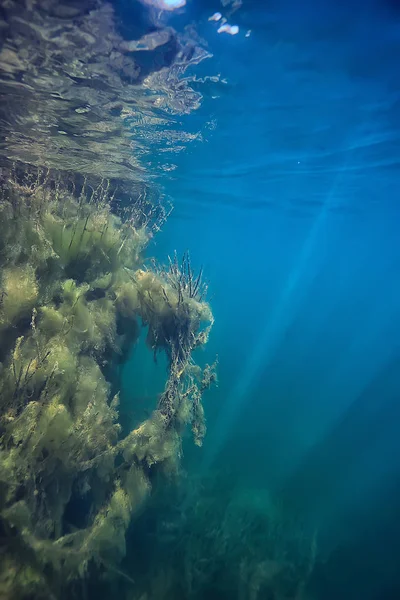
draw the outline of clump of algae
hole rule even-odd
[[[103,181],[95,190],[84,182],[78,193],[58,179],[38,173],[35,178],[10,180],[0,199],[0,543],[5,549],[0,574],[0,584],[6,598],[59,598],[68,593],[68,586],[85,577],[89,569],[99,567],[104,574],[123,576],[118,566],[125,553],[125,534],[133,515],[141,508],[151,489],[155,473],[173,471],[178,466],[183,428],[191,424],[195,443],[200,445],[206,429],[201,396],[216,378],[214,366],[194,369],[191,356],[193,349],[206,343],[213,320],[210,308],[205,301],[201,275],[194,277],[187,254],[180,264],[175,257],[165,269],[153,263],[151,270],[143,268],[143,253],[151,233],[151,222],[138,200],[124,218],[113,213],[109,184]],[[148,343],[155,355],[162,351],[167,354],[169,369],[166,386],[152,415],[122,439],[118,415],[119,396],[112,370],[119,368],[139,334],[140,324],[148,326]]]
[[[15,323],[17,319],[30,314],[38,298],[39,292],[35,272],[36,271],[29,264],[21,266],[17,265],[9,268],[5,268],[2,274],[2,311],[0,319],[0,327],[11,323]]]

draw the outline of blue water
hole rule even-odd
[[[5,223],[15,216],[19,238],[0,246],[0,308],[8,302],[2,269],[33,273],[41,287],[36,306],[17,321],[1,321],[1,389],[6,399],[0,415],[0,598],[41,599],[206,600],[400,600],[400,0],[186,0],[185,7],[168,11],[185,0],[37,0],[33,2],[6,1],[0,6],[0,210]],[[53,218],[65,219],[61,235],[74,222],[70,250],[85,201],[131,218],[134,227],[163,225],[144,251],[152,270],[189,250],[194,274],[203,266],[215,321],[208,343],[192,357],[202,367],[218,358],[218,384],[203,395],[208,434],[199,448],[183,425],[191,416],[195,435],[201,425],[200,405],[186,361],[173,362],[174,332],[182,353],[195,339],[169,329],[186,315],[155,330],[143,299],[135,305],[135,293],[142,294],[137,260],[118,263],[109,285],[89,274],[88,251],[64,264],[46,237]],[[105,348],[75,343],[77,382],[54,396],[54,418],[39,409],[29,371],[43,368],[39,344],[48,306],[57,312],[63,296],[56,291],[67,276],[82,285],[82,303],[106,298],[111,321]],[[89,357],[111,386],[109,398],[104,380],[99,386],[105,421],[90,397]],[[27,390],[23,400],[15,364],[28,341],[40,360],[28,360],[23,383]],[[36,396],[46,398],[53,373],[69,381],[73,367],[58,371],[58,361]],[[238,35],[217,31],[222,22],[209,19],[219,10]],[[146,341],[149,325],[165,339],[149,351]],[[98,433],[100,450],[78,450]],[[128,319],[121,309],[130,289],[133,297]],[[160,195],[170,217],[158,221]],[[19,414],[31,423],[25,443]],[[8,411],[7,393],[12,400],[22,404]],[[111,400],[120,391],[119,415]],[[78,246],[86,239],[88,215]],[[158,403],[168,379],[168,394]],[[15,392],[7,381],[15,375]]]
[[[191,3],[187,9],[193,13],[214,57],[196,68],[196,75],[220,74],[226,83],[202,83],[203,106],[183,121],[186,128],[203,131],[204,142],[196,141],[174,160],[177,167],[170,180],[164,179],[165,192],[174,199],[175,209],[154,250],[160,256],[190,249],[193,265],[205,264],[216,323],[203,360],[219,355],[219,387],[207,397],[208,433],[203,449],[186,450],[186,466],[193,472],[204,473],[227,469],[242,487],[273,490],[289,500],[291,507],[315,519],[327,546],[351,540],[359,550],[352,552],[353,567],[345,557],[349,584],[325,592],[322,598],[394,598],[398,592],[391,592],[400,553],[398,534],[400,466],[400,250],[399,229],[400,207],[400,6],[397,2],[246,1],[231,19],[241,27],[239,36],[219,35],[207,17],[220,7],[217,2]]]

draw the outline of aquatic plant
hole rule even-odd
[[[166,600],[214,598],[236,600],[305,600],[310,597],[310,581],[316,564],[318,548],[316,530],[296,517],[265,489],[248,488],[236,484],[232,476],[217,471],[200,477],[189,475],[183,485],[153,495],[147,511],[136,521],[136,533],[141,541],[140,553],[134,541],[128,548],[126,561],[131,567],[131,574],[136,582],[136,589],[126,595],[131,600],[149,599]],[[150,543],[156,532],[157,546]]]
[[[4,559],[0,568],[0,586],[5,598],[68,598],[69,589],[94,569],[104,577],[126,577],[118,566],[125,554],[125,534],[133,515],[138,512],[149,495],[156,473],[176,471],[179,461],[183,428],[191,424],[195,442],[200,445],[205,431],[201,395],[215,380],[215,364],[202,370],[193,366],[191,352],[206,342],[213,321],[210,307],[199,294],[201,276],[194,279],[190,266],[180,276],[173,263],[166,269],[156,266],[151,270],[143,270],[143,253],[152,231],[158,229],[166,215],[155,212],[139,198],[118,214],[112,208],[115,199],[108,182],[102,181],[95,187],[86,182],[73,186],[50,173],[37,171],[33,174],[11,176],[0,198],[0,544]],[[167,352],[168,374],[164,392],[150,417],[123,438],[118,418],[119,393],[118,372],[139,335],[140,325],[148,327],[148,342],[154,353]]]

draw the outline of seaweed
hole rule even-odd
[[[93,187],[84,180],[79,190],[52,172],[38,171],[11,175],[0,199],[0,433],[0,509],[1,543],[5,548],[5,558],[0,569],[0,580],[6,597],[20,598],[67,597],[76,586],[88,579],[94,570],[100,576],[131,581],[119,566],[126,552],[126,533],[133,516],[141,511],[160,473],[172,474],[179,470],[184,428],[191,423],[195,443],[200,445],[206,431],[201,396],[216,379],[215,364],[202,369],[194,367],[192,350],[206,343],[214,319],[205,298],[201,272],[195,278],[187,254],[179,267],[175,258],[166,269],[153,263],[151,270],[143,268],[146,243],[161,225],[166,213],[155,213],[145,198],[139,197],[121,215],[111,208],[118,204],[107,180]],[[147,341],[155,355],[163,350],[169,359],[166,387],[149,418],[123,438],[118,412],[120,372],[132,346],[137,341],[141,325],[148,328]],[[73,507],[79,507],[80,514],[75,517]]]
[[[188,474],[184,484],[156,490],[148,504],[147,511],[135,521],[135,534],[128,537],[127,556],[122,566],[130,566],[129,572],[136,582],[136,589],[129,595],[127,586],[118,593],[134,600],[142,598],[168,600],[209,598],[247,600],[304,600],[311,598],[312,578],[318,555],[318,542],[317,529],[285,506],[278,494],[273,495],[265,489],[257,487],[248,488],[224,467],[201,475]]]

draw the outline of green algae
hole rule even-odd
[[[55,177],[38,175],[29,185],[18,179],[11,180],[0,201],[0,433],[0,541],[6,557],[0,569],[3,598],[68,597],[70,586],[84,579],[91,568],[111,577],[123,576],[118,566],[125,554],[125,535],[132,518],[142,507],[151,490],[155,473],[172,473],[178,468],[184,427],[191,425],[195,441],[199,446],[206,430],[201,401],[202,394],[215,380],[215,366],[194,370],[191,355],[194,348],[206,344],[213,320],[211,310],[200,293],[200,278],[195,278],[185,257],[181,265],[175,261],[164,269],[153,264],[152,270],[144,269],[144,251],[151,234],[151,221],[143,218],[143,207],[134,202],[123,218],[111,210],[113,199],[107,182],[101,182],[95,190],[85,183],[78,192]],[[153,353],[165,352],[168,358],[168,376],[164,392],[150,417],[122,439],[118,413],[119,396],[114,371],[120,369],[142,326],[148,327],[147,342]],[[77,503],[84,505],[78,526],[70,521],[70,507]]]

